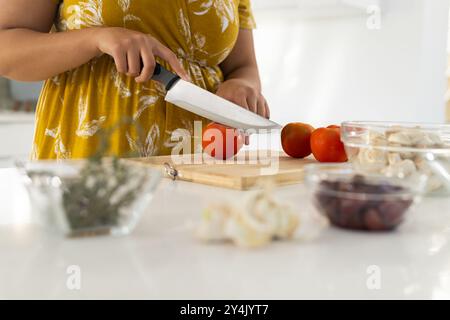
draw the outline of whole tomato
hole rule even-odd
[[[340,127],[334,125],[326,128],[320,128],[315,130],[311,135],[311,146],[312,152],[315,158],[320,162],[346,162],[348,159],[345,150],[344,145],[341,141],[340,134]]]
[[[215,158],[220,160],[224,160],[228,159],[232,157],[238,153],[242,147],[244,143],[244,137],[243,133],[238,130],[213,122],[208,125],[203,131],[202,140],[202,145],[204,152]]]
[[[288,155],[294,158],[304,158],[310,155],[311,153],[310,138],[314,128],[308,124],[302,123],[290,123],[284,127],[281,133],[281,141],[283,149]]]

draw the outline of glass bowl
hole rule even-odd
[[[438,124],[405,123],[385,122],[344,122],[341,127],[341,135],[349,160],[358,172],[370,174],[374,173],[396,178],[407,179],[415,175],[425,174],[429,177],[426,192],[430,194],[441,195],[450,195],[450,125]]]
[[[350,164],[313,164],[306,167],[306,183],[314,206],[319,212],[327,217],[333,225],[347,229],[371,231],[387,231],[396,229],[405,219],[407,214],[420,198],[428,179],[426,175],[418,175],[407,180],[403,179],[390,178],[380,175],[362,175],[357,173]]]
[[[115,159],[98,159],[87,161],[41,161],[18,164],[17,168],[21,171],[24,183],[28,192],[34,215],[39,223],[65,236],[74,237],[96,235],[126,235],[132,232],[150,203],[155,190],[161,180],[161,172]]]

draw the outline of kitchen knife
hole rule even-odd
[[[156,64],[155,71],[152,80],[158,81],[165,85],[167,92],[165,99],[166,101],[186,110],[218,123],[231,127],[239,129],[277,129],[282,127],[278,124],[226,100],[191,83],[183,80],[177,75],[167,70],[159,64]]]

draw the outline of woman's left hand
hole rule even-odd
[[[255,88],[248,80],[235,78],[233,79],[227,80],[220,84],[216,93],[217,95],[238,105],[242,107],[260,115],[266,118],[270,118],[270,111],[266,100],[258,89]]]

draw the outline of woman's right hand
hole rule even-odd
[[[135,78],[136,82],[142,83],[148,81],[153,75],[156,63],[155,56],[159,57],[168,62],[172,68],[179,76],[185,80],[189,79],[188,75],[174,53],[151,36],[143,33],[123,28],[113,27],[99,28],[95,38],[96,43],[100,54],[104,53],[112,56],[115,62],[118,72],[126,74]]]

